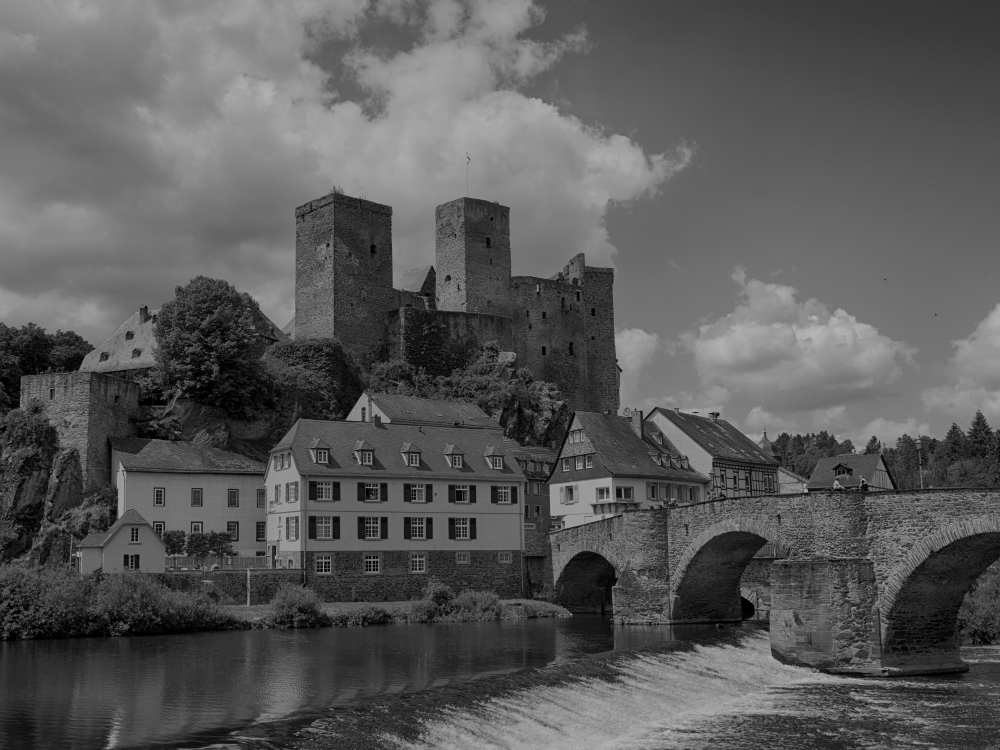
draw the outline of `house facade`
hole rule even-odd
[[[514,454],[526,478],[523,514],[525,577],[525,595],[531,597],[544,596],[553,586],[548,535],[551,529],[551,512],[548,480],[559,454],[546,448],[524,447]]]
[[[720,418],[717,413],[704,416],[658,407],[646,419],[673,449],[689,457],[691,467],[711,479],[710,495],[716,498],[737,498],[776,494],[779,486],[777,461],[731,424]]]
[[[166,549],[162,540],[155,532],[151,524],[134,510],[128,510],[107,531],[88,534],[75,548],[74,555],[78,573],[87,574],[100,570],[106,573],[127,572],[164,573]]]
[[[695,470],[686,458],[656,438],[649,426],[644,424],[641,411],[630,412],[628,417],[589,412],[576,412],[549,481],[551,530],[562,529],[604,519],[625,511],[662,506],[671,503],[699,502],[705,499],[708,478]]]
[[[266,544],[266,496],[264,481],[265,465],[241,455],[186,442],[130,438],[112,438],[111,443],[114,480],[118,490],[118,512],[120,517],[129,511],[136,511],[147,519],[157,535],[169,530],[181,530],[187,534],[216,532],[229,534],[233,540],[233,547],[239,556],[264,556]]]
[[[374,422],[304,420],[299,420],[272,451],[265,478],[267,489],[267,552],[270,567],[302,570],[310,585],[328,599],[399,600],[419,595],[431,576],[461,588],[493,589],[506,596],[519,595],[522,588],[523,508],[526,478],[514,456],[519,446],[498,431]]]
[[[811,491],[838,489],[851,490],[860,489],[864,478],[867,491],[885,491],[897,489],[895,481],[881,454],[845,454],[820,459],[813,471],[806,488]]]

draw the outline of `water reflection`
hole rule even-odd
[[[258,631],[171,636],[0,643],[0,748],[63,748],[146,747],[197,735],[207,740],[248,724],[278,719],[300,711],[350,703],[373,695],[418,690],[462,680],[516,671],[616,648],[625,635],[605,618],[581,616],[572,619],[293,631]]]

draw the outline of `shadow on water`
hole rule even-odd
[[[430,709],[447,704],[459,705],[542,681],[574,678],[574,669],[604,674],[602,661],[689,635],[665,628],[615,628],[608,617],[580,615],[567,619],[289,631],[247,631],[169,636],[0,643],[0,748],[188,747],[232,740],[233,732],[247,738],[243,743],[285,744],[312,719],[334,715],[363,727],[374,706],[390,705],[403,733]],[[719,638],[717,631],[705,628],[705,637]],[[421,696],[432,696],[423,709]]]

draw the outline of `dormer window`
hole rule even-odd
[[[134,337],[134,332],[130,331],[127,331],[125,335],[125,340],[127,341],[131,341]]]
[[[109,358],[109,354],[106,352],[101,352],[99,359],[102,362],[106,362]]]
[[[852,475],[852,471],[849,467],[842,465],[836,466],[835,474],[837,477],[848,476]]]
[[[463,468],[463,462],[464,458],[461,454],[457,454],[451,457],[451,464],[452,468],[458,469]]]
[[[319,464],[325,464],[329,463],[329,451],[326,449],[317,448],[315,454],[315,462]]]
[[[462,469],[464,466],[464,456],[459,447],[451,444],[445,445],[444,456],[449,466],[454,469]]]
[[[359,462],[363,465],[373,465],[373,451],[367,450],[363,450],[358,452],[359,456]]]
[[[141,354],[142,349],[134,349],[133,348],[131,357],[134,359],[139,357]]]
[[[491,459],[491,467],[496,470],[502,470],[504,467],[504,460],[502,456],[492,456]]]
[[[367,441],[361,440],[357,440],[353,447],[353,454],[356,461],[360,464],[365,466],[369,466],[373,465],[374,459],[374,449]]]
[[[408,465],[412,467],[420,467],[420,454],[415,452],[407,453],[408,459]]]

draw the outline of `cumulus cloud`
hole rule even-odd
[[[873,420],[860,429],[848,433],[842,437],[849,438],[859,452],[863,449],[867,442],[873,435],[878,438],[883,445],[894,447],[898,438],[904,434],[913,437],[930,434],[930,425],[926,422],[919,422],[914,418],[908,418],[903,421],[894,421],[879,417]]]
[[[643,370],[656,361],[663,353],[663,342],[657,333],[650,333],[638,328],[616,330],[615,341],[619,365],[622,369],[620,391],[620,399],[623,406],[631,406],[637,395],[639,378],[643,375]]]
[[[772,440],[783,432],[795,434],[800,431],[797,422],[783,417],[768,411],[759,406],[754,406],[743,421],[744,429],[755,439],[759,439],[766,431]]]
[[[733,312],[682,336],[682,343],[694,353],[696,369],[704,387],[719,386],[734,395],[745,396],[769,411],[820,411],[829,418],[842,417],[844,405],[883,393],[901,374],[903,365],[912,362],[913,349],[878,332],[873,326],[862,322],[840,308],[832,312],[817,299],[797,300],[798,290],[790,286],[748,279],[743,268],[737,268],[731,276],[739,289],[739,300]]]
[[[979,408],[988,418],[1000,419],[1000,303],[978,325],[970,336],[953,342],[955,350],[949,364],[949,384],[924,390],[922,394],[923,402],[927,408],[947,413],[952,420],[964,423]]]
[[[139,303],[158,304],[198,272],[223,277],[259,296],[280,325],[292,314],[294,207],[329,190],[331,184],[393,206],[395,272],[433,261],[433,207],[465,193],[465,152],[472,154],[471,194],[511,205],[514,263],[518,273],[552,273],[574,252],[585,251],[593,264],[611,264],[615,251],[603,221],[609,205],[647,197],[690,159],[690,150],[649,155],[627,136],[603,131],[523,92],[523,87],[566,55],[587,50],[584,30],[544,43],[526,36],[545,16],[532,0],[249,0],[237,2],[167,3],[150,0],[113,4],[84,0],[69,5],[10,0],[0,7],[0,245],[4,250],[0,305],[20,310],[19,300],[58,299],[59,314],[78,315],[84,333],[97,340]],[[372,50],[361,44],[365,29],[376,23],[400,24],[413,40],[404,50]]]

